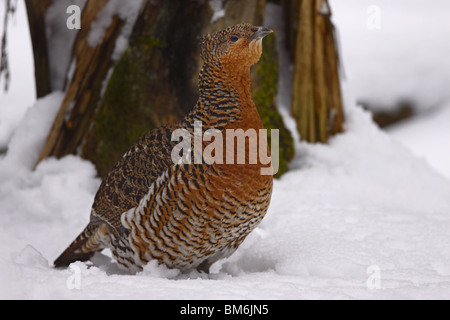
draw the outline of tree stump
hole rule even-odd
[[[299,11],[297,23],[298,27],[294,49],[295,53],[294,59],[295,64],[292,99],[292,114],[296,120],[301,139],[312,143],[319,142],[326,143],[330,136],[343,131],[344,116],[338,68],[338,58],[334,36],[334,28],[330,20],[331,12],[327,0],[307,0],[295,5]]]

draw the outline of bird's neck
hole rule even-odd
[[[226,66],[219,64],[210,63],[204,65],[200,73],[199,80],[199,99],[193,111],[190,115],[190,120],[203,121],[207,127],[214,128],[221,130],[233,123],[239,123],[246,122],[247,118],[259,117],[254,103],[251,97],[250,72],[250,68],[240,68],[236,66]]]

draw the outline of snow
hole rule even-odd
[[[445,0],[435,0],[432,5],[428,2],[420,0],[373,1],[365,0],[352,0],[342,1],[330,0],[334,20],[337,26],[346,78],[346,85],[358,101],[369,102],[372,110],[388,110],[394,108],[404,100],[413,106],[416,116],[413,120],[391,127],[388,132],[417,156],[424,159],[437,171],[446,177],[450,177],[450,148],[448,147],[450,139],[450,96],[449,92],[450,82],[450,41],[444,41],[450,33],[450,24],[447,17],[450,10],[450,2]]]
[[[95,47],[101,43],[105,35],[106,31],[112,22],[112,18],[116,15],[121,19],[125,21],[125,23],[121,30],[121,33],[116,41],[116,46],[112,56],[113,60],[117,61],[128,47],[128,40],[140,11],[142,8],[144,2],[141,0],[132,0],[128,1],[126,6],[123,5],[123,1],[119,0],[109,0],[99,14],[96,20],[92,24],[90,32],[87,41],[91,47]]]
[[[277,102],[280,112],[284,112],[284,120],[288,122],[290,117],[286,114],[290,112],[292,91],[293,73],[294,68],[290,58],[289,53],[286,49],[286,34],[279,30],[285,30],[285,25],[283,17],[283,9],[281,6],[270,3],[268,3],[265,10],[263,25],[277,31],[276,34],[276,44],[280,62],[279,65],[279,72]],[[297,131],[296,128],[291,128],[291,133],[295,135]]]
[[[224,8],[224,1],[222,0],[209,0],[209,4],[211,8],[213,11],[213,15],[211,19],[211,23],[214,23],[219,20],[225,16],[226,12]]]
[[[100,183],[93,164],[76,156],[67,156],[60,160],[49,158],[33,168],[63,95],[57,92],[36,102],[16,127],[8,144],[8,153],[0,159],[0,298],[31,299],[424,299],[449,299],[450,292],[450,181],[436,168],[446,163],[432,163],[410,151],[403,143],[411,142],[417,148],[419,137],[429,134],[423,143],[448,137],[449,108],[436,109],[436,113],[388,133],[382,131],[372,122],[370,114],[355,104],[361,92],[356,89],[349,75],[344,85],[346,113],[345,133],[335,136],[327,146],[296,142],[296,157],[291,164],[291,171],[275,182],[272,202],[266,217],[233,256],[214,265],[210,275],[194,272],[183,274],[152,262],[139,274],[132,276],[120,271],[110,258],[110,252],[95,256],[90,263],[75,262],[66,270],[53,270],[52,262],[88,223],[90,208]],[[295,121],[289,117],[287,91],[277,97],[287,124],[295,133]],[[279,8],[271,4],[268,24],[280,30]],[[289,76],[290,66],[286,58],[282,58],[282,75]],[[442,148],[428,142],[428,154]],[[395,98],[396,86],[385,93]],[[282,48],[283,39],[279,38],[278,47]]]

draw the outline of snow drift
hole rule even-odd
[[[80,298],[198,299],[351,298],[447,298],[450,291],[450,234],[450,182],[436,173],[423,161],[416,158],[373,124],[369,114],[354,105],[348,105],[346,132],[336,137],[327,145],[297,144],[297,156],[292,165],[292,171],[275,183],[274,195],[268,214],[261,225],[232,257],[215,265],[210,276],[197,273],[183,274],[152,263],[136,277],[121,273],[106,254],[95,257],[94,264],[77,262],[69,270],[54,270],[50,263],[87,222],[92,201],[99,183],[92,164],[74,156],[44,161],[33,171],[27,162],[16,160],[14,164],[8,163],[10,155],[0,160],[0,218],[1,224],[0,241],[1,296],[11,298],[75,299]],[[25,132],[35,132],[42,123],[28,121],[26,116],[10,143],[29,140],[18,138]],[[51,105],[57,97],[47,97],[28,112],[44,111],[44,105]],[[371,270],[378,270],[379,285],[374,288],[368,285],[372,275]],[[33,157],[39,148],[26,147],[25,157]],[[69,285],[74,276],[79,286]]]
[[[0,298],[43,299],[355,299],[373,298],[377,299],[450,298],[450,181],[434,171],[425,161],[416,157],[373,123],[369,114],[358,107],[346,88],[346,127],[344,133],[333,138],[327,146],[296,142],[296,159],[291,164],[291,171],[275,182],[272,202],[266,217],[233,256],[214,265],[210,275],[193,272],[187,275],[152,262],[136,277],[122,273],[110,258],[110,252],[95,256],[93,262],[72,264],[67,270],[54,270],[52,262],[88,222],[90,209],[99,184],[94,165],[76,156],[69,156],[62,159],[47,159],[34,168],[35,163],[63,97],[63,93],[55,93],[36,102],[16,128],[8,131],[8,152],[0,158]],[[295,123],[288,115],[286,104],[289,65],[283,63],[279,102],[286,121],[295,134]]]

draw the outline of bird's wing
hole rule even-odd
[[[93,206],[91,216],[91,221],[98,221],[98,219],[107,223],[112,227],[120,230],[121,226],[121,215],[130,209],[138,206],[140,201],[148,192],[149,187],[157,180],[172,163],[171,154],[173,142],[171,142],[172,126],[168,126],[150,131],[134,144],[126,154],[117,163],[110,171],[102,183],[96,195]]]

